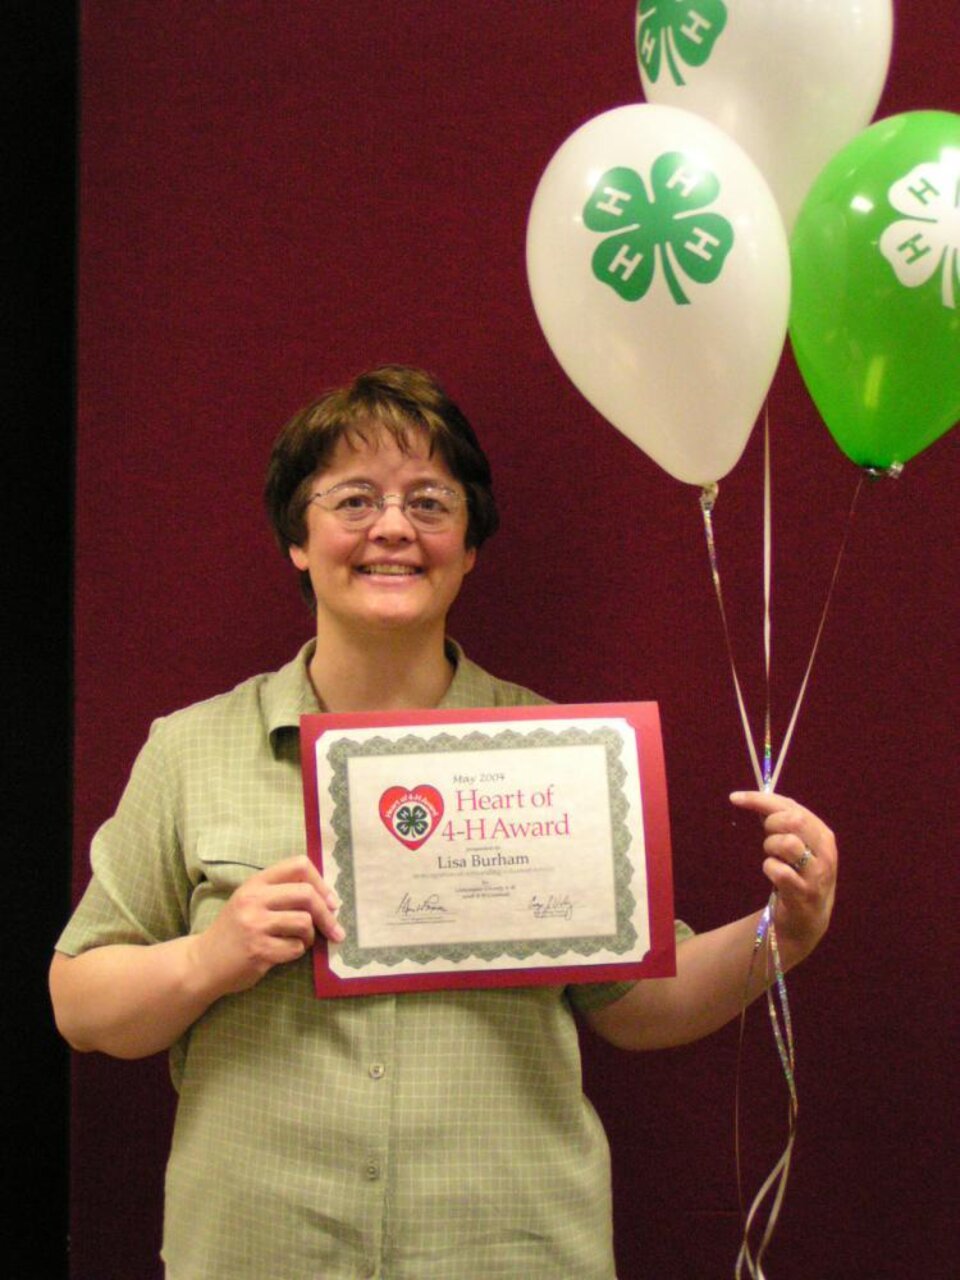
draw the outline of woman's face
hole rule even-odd
[[[463,487],[456,481],[438,454],[430,456],[426,434],[413,431],[409,436],[409,451],[403,452],[388,433],[372,435],[370,442],[354,446],[341,438],[327,465],[314,478],[311,493],[316,494],[348,481],[370,484],[380,493],[405,497],[414,487],[430,482],[453,490],[463,498],[451,527],[440,531],[418,531],[395,503],[386,504],[370,527],[362,530],[346,528],[334,513],[312,502],[306,510],[306,540],[289,551],[296,568],[308,571],[317,602],[318,630],[327,624],[361,632],[400,628],[444,630],[446,616],[476,558],[476,549],[466,549],[467,509]]]

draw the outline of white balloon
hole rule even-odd
[[[827,161],[870,122],[882,92],[890,60],[893,23],[892,0],[639,0],[635,22],[635,47],[644,94],[649,103],[675,106],[703,115],[732,136],[757,163],[776,195],[788,232],[808,190]]]
[[[584,124],[559,149],[546,168],[534,196],[527,228],[527,271],[535,312],[553,353],[581,393],[606,418],[677,480],[702,485],[722,478],[740,458],[776,369],[785,338],[789,301],[789,258],[786,236],[774,197],[755,165],[732,139],[702,117],[670,107],[632,105],[608,111]]]

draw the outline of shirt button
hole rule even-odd
[[[381,1176],[381,1169],[379,1164],[374,1161],[369,1161],[365,1166],[364,1172],[367,1179],[371,1181],[378,1180]]]
[[[385,1075],[385,1066],[381,1063],[372,1063],[369,1068],[369,1074],[372,1079],[379,1080]]]

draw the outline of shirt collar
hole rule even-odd
[[[271,741],[279,731],[299,729],[300,715],[320,713],[325,710],[316,695],[308,674],[308,667],[317,646],[314,637],[302,647],[294,659],[266,678],[262,687],[261,700],[265,724]],[[455,667],[454,676],[438,707],[451,709],[490,705],[495,701],[492,678],[468,659],[455,641],[447,637],[445,641],[446,654]],[[490,686],[489,691],[479,688],[483,683]]]
[[[315,638],[307,642],[292,660],[266,678],[262,686],[261,701],[266,729],[272,741],[279,731],[299,728],[300,715],[322,712],[323,708],[316,696],[308,674],[308,667],[316,647]]]

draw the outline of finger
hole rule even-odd
[[[345,935],[337,917],[339,901],[336,908],[331,908],[328,902],[319,896],[312,885],[284,884],[268,891],[262,903],[279,921],[294,913],[307,920],[325,936],[335,941],[341,941]],[[271,931],[275,931],[275,921],[271,921]],[[314,942],[311,935],[310,946]]]
[[[790,798],[771,792],[736,792],[731,794],[731,802],[740,807],[755,812],[762,820],[764,831],[769,834],[776,832],[802,834],[805,810]]]
[[[768,856],[764,861],[762,867],[763,872],[774,888],[779,892],[785,889],[789,892],[796,890],[796,883],[797,873],[793,872],[786,862],[775,856]]]
[[[764,871],[769,875],[769,868],[773,867],[779,874],[788,873],[789,882],[795,885],[799,882],[806,888],[817,888],[832,882],[832,874],[830,866],[820,859],[806,846],[797,847],[790,844],[774,844],[764,842]]]
[[[767,857],[764,861],[762,869],[764,874],[778,894],[786,897],[788,901],[809,903],[816,894],[816,887],[799,872],[793,869],[788,863],[777,857]]]
[[[767,815],[791,808],[799,808],[793,800],[778,793],[761,791],[735,791],[730,794],[729,798],[731,802],[738,807],[749,809],[758,813]]]
[[[311,921],[311,925],[333,941],[342,941],[345,934],[337,919],[341,903],[330,890],[324,898],[312,884],[305,881],[285,881],[272,885],[263,874],[258,874],[244,882],[236,891],[232,900],[232,906],[239,918],[245,920],[248,928],[259,928],[267,932],[274,931],[275,922],[262,917],[279,916],[285,912],[298,912]]]
[[[813,850],[800,836],[793,834],[769,834],[763,842],[764,851],[768,854],[778,858],[792,866],[802,861],[805,866],[816,856]]]
[[[269,937],[299,939],[308,947],[312,945],[315,938],[315,927],[311,913],[295,910],[271,912],[265,924],[265,931]]]
[[[809,822],[810,815],[799,806],[793,806],[775,811],[764,818],[764,827],[767,832],[794,833],[799,834]]]
[[[837,862],[836,842],[833,832],[812,812],[797,805],[796,810],[785,810],[769,816],[763,821],[767,840],[779,835],[787,852],[787,860],[793,862],[804,857],[805,851],[809,851],[810,859],[804,859],[807,866],[811,859],[817,859],[820,867],[833,865]]]
[[[303,883],[311,885],[326,902],[332,910],[338,910],[341,904],[339,897],[333,888],[327,884],[314,864],[306,855],[296,855],[265,868],[258,876],[265,884],[292,883]]]
[[[310,912],[292,910],[272,912],[267,928],[268,935],[275,938],[299,939],[303,944],[303,949],[308,950],[314,943],[318,931],[333,941],[343,941],[346,932],[330,912],[316,923]]]
[[[322,909],[328,909],[327,899],[310,884],[293,882],[285,882],[275,885],[261,885],[252,891],[256,899],[271,911],[300,910],[313,914]]]
[[[266,969],[274,966],[291,962],[302,958],[308,951],[311,946],[300,936],[268,936],[263,939],[261,950],[261,960]]]
[[[749,808],[763,815],[764,830],[769,834],[778,833],[788,833],[797,837],[801,844],[796,856],[802,854],[802,846],[808,846],[815,854],[823,836],[830,837],[831,833],[817,816],[790,798],[776,793],[756,792],[738,792],[731,795],[731,801],[741,807]]]

